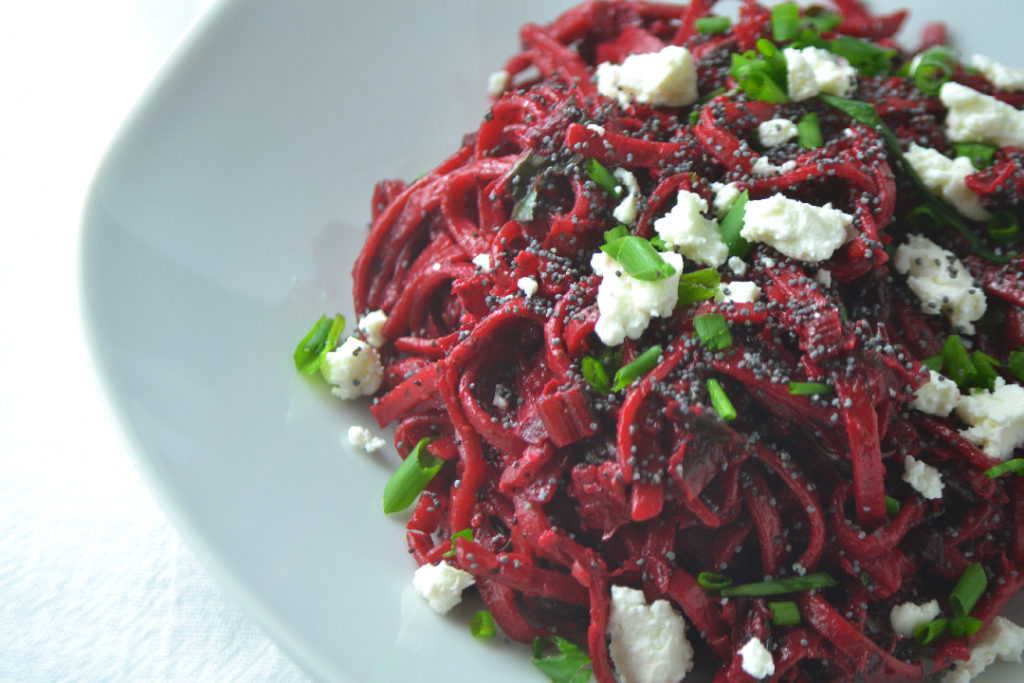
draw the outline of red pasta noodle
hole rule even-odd
[[[895,604],[936,600],[947,614],[949,592],[968,565],[981,563],[989,582],[975,615],[988,624],[1024,581],[1024,479],[984,475],[997,461],[959,433],[958,417],[926,416],[909,405],[928,373],[923,365],[955,330],[943,316],[928,315],[889,263],[893,247],[920,230],[910,213],[925,200],[881,131],[816,98],[773,105],[738,90],[728,57],[771,39],[771,10],[748,0],[727,32],[701,34],[696,21],[714,11],[714,0],[694,0],[688,5],[623,0],[581,3],[550,24],[522,27],[522,50],[505,65],[511,82],[458,152],[414,183],[382,181],[374,191],[372,228],[353,269],[355,312],[385,311],[384,381],[371,410],[381,426],[393,425],[403,458],[422,438],[445,464],[421,496],[408,523],[407,543],[418,564],[446,561],[474,575],[477,591],[506,635],[523,643],[556,631],[588,651],[599,683],[616,680],[606,640],[613,584],[641,588],[649,602],[663,598],[687,618],[700,657],[714,661],[715,681],[748,681],[738,649],[755,636],[772,650],[777,681],[910,681],[969,656],[969,639],[946,636],[925,646],[893,633],[888,614]],[[724,285],[741,278],[758,284],[764,297],[754,302],[696,301],[652,321],[641,337],[608,348],[597,335],[599,281],[589,264],[616,221],[617,199],[588,177],[587,160],[632,173],[643,197],[629,233],[649,239],[682,190],[712,202],[716,183],[733,183],[754,201],[778,194],[819,206],[828,203],[854,217],[849,240],[824,262],[798,262],[761,243],[751,244],[742,278],[725,265],[717,270]],[[852,36],[892,48],[892,73],[859,76],[854,98],[872,103],[903,146],[926,140],[947,153],[942,104],[897,70],[913,56],[892,41],[906,13],[877,16],[856,0],[832,0],[842,20],[823,37]],[[701,101],[681,108],[622,103],[597,94],[595,68],[671,45],[685,45],[695,57]],[[962,339],[1000,360],[1024,342],[1024,288],[1020,259],[991,264],[955,231],[938,229],[928,235],[959,256],[987,295],[990,314]],[[824,572],[837,584],[778,598],[796,601],[802,623],[777,627],[764,596],[723,598],[697,581],[700,572],[718,572],[741,584]],[[966,182],[988,209],[1016,212],[1024,187],[1024,150],[1006,148]],[[757,140],[758,123],[780,117],[795,120],[816,113],[824,143],[809,149],[792,142],[765,150]],[[611,374],[656,344],[661,349],[654,364],[622,390],[604,391],[587,376],[583,362],[607,362]],[[942,499],[924,499],[901,478],[906,455],[940,469],[946,485]],[[725,349],[711,349],[694,335],[695,316],[722,314],[733,339]],[[735,420],[718,416],[707,387],[715,379],[735,408]],[[830,393],[811,396],[791,393],[790,382],[824,383]],[[957,69],[953,78],[994,93],[983,77]],[[945,28],[929,25],[923,46],[942,43]],[[761,155],[781,170],[772,176],[756,173]],[[987,245],[985,225],[967,220],[968,229]],[[452,534],[466,529],[473,535],[452,545]],[[1005,362],[996,371],[1014,382]],[[684,274],[704,267],[687,260]]]

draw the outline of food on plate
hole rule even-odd
[[[371,229],[353,270],[357,332],[343,340],[344,319],[323,317],[296,350],[296,366],[323,376],[340,398],[374,397],[370,411],[381,426],[393,425],[401,464],[383,492],[385,513],[411,509],[406,532],[419,591],[444,613],[472,589],[504,635],[533,646],[534,661],[551,679],[675,683],[704,660],[718,681],[917,681],[931,675],[965,682],[996,658],[1020,661],[1024,630],[998,614],[1024,581],[1024,288],[1019,221],[1024,193],[1024,73],[983,56],[964,57],[945,45],[942,24],[929,25],[913,50],[895,42],[906,13],[876,16],[855,0],[820,6],[742,4],[735,19],[715,13],[714,1],[694,0],[688,6],[631,1],[585,2],[547,24],[521,27],[522,50],[489,80],[494,103],[457,151],[416,181],[384,180],[374,188]],[[373,435],[358,427],[352,443],[369,444]]]

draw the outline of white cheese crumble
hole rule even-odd
[[[600,135],[604,135],[606,133],[606,129],[602,126],[598,124],[591,123],[586,124],[586,128]]]
[[[510,79],[510,75],[506,70],[502,69],[494,72],[489,75],[487,89],[489,95],[493,98],[498,98],[508,87]]]
[[[672,276],[653,281],[639,280],[628,275],[619,263],[603,252],[597,252],[592,256],[591,267],[598,276],[602,277],[597,296],[599,315],[595,330],[602,342],[609,347],[621,344],[625,337],[638,339],[649,324],[651,317],[666,317],[671,315],[678,298],[678,281],[683,268],[682,256],[673,252],[660,253],[662,259],[674,268],[675,272]]]
[[[985,55],[975,54],[970,59],[968,64],[979,71],[989,82],[997,88],[1006,91],[1024,91],[1024,69],[1009,67]]]
[[[940,196],[955,207],[963,216],[976,220],[987,220],[992,216],[982,205],[980,197],[965,184],[966,177],[977,172],[969,158],[963,156],[951,159],[937,150],[912,143],[904,155],[918,174],[929,191]]]
[[[377,351],[365,342],[351,335],[340,347],[326,354],[320,368],[323,377],[332,386],[331,393],[342,399],[353,399],[374,393],[379,389],[383,374],[383,368]]]
[[[680,252],[689,259],[708,266],[717,267],[723,264],[728,257],[728,248],[722,239],[720,230],[717,220],[704,217],[703,213],[708,210],[707,202],[698,194],[685,190],[679,190],[677,197],[677,202],[669,212],[654,222],[654,228],[665,243]]]
[[[939,97],[948,110],[945,122],[947,138],[955,142],[981,142],[1001,146],[1024,146],[1024,112],[1002,101],[958,83],[950,81],[941,86]]]
[[[853,217],[828,205],[821,207],[788,198],[779,193],[766,198],[747,202],[745,209],[744,225],[739,234],[749,241],[768,244],[783,254],[796,260],[816,262],[829,258],[837,248],[847,240],[848,228],[852,225]]]
[[[611,586],[611,604],[608,620],[608,632],[611,638],[609,650],[617,672],[624,683],[677,683],[693,668],[693,648],[685,636],[686,623],[684,617],[675,610],[667,600],[659,599],[648,605],[642,591],[622,586]]]
[[[1024,649],[1024,629],[1005,618],[997,616],[991,623],[977,638],[970,648],[969,660],[957,662],[954,669],[943,676],[942,683],[967,683],[982,672],[997,659],[1010,662],[1021,662]]]
[[[471,262],[483,272],[490,272],[492,268],[491,258],[489,254],[481,253],[472,258]]]
[[[614,176],[628,193],[613,210],[613,217],[623,224],[632,225],[637,220],[638,206],[640,192],[638,184],[634,174],[624,169],[618,168],[613,171]]]
[[[797,124],[790,119],[780,118],[775,118],[760,123],[757,130],[760,143],[765,147],[775,147],[784,144],[798,135]]]
[[[726,263],[735,276],[742,277],[747,272],[747,263],[737,256],[731,256]]]
[[[941,611],[938,601],[933,599],[929,603],[919,604],[908,602],[893,606],[890,612],[890,620],[894,634],[908,638],[914,637],[917,629],[921,626],[932,621],[940,615]]]
[[[619,101],[622,106],[627,106],[632,98],[641,104],[676,107],[692,104],[698,99],[697,78],[695,63],[692,54],[684,47],[670,45],[655,53],[629,55],[619,66],[606,62],[599,65],[596,71],[597,88],[600,94]]]
[[[718,291],[715,296],[715,301],[720,303],[724,302],[743,303],[753,303],[760,299],[762,294],[762,290],[755,282],[747,281],[733,281],[725,283],[721,283]]]
[[[907,284],[920,300],[921,311],[933,315],[945,314],[956,328],[970,334],[974,333],[974,322],[982,317],[987,307],[985,296],[981,288],[975,284],[969,272],[954,254],[921,235],[910,235],[907,242],[897,248],[892,262],[894,267],[899,273],[907,275]]]
[[[364,315],[358,322],[357,326],[359,330],[363,332],[366,340],[372,347],[378,348],[386,341],[382,334],[383,328],[387,322],[387,314],[380,310],[375,310]]]
[[[814,274],[814,280],[825,287],[831,287],[833,279],[832,278],[832,273],[829,269],[821,268]]]
[[[720,220],[725,216],[742,193],[742,191],[734,181],[726,184],[713,182],[711,188],[714,195],[712,205],[715,215]]]
[[[531,298],[537,291],[539,287],[538,283],[533,277],[522,277],[517,280],[517,287],[524,293],[527,298]]]
[[[944,486],[940,472],[935,468],[908,455],[904,459],[904,473],[901,479],[906,482],[926,499],[931,500],[941,498]]]
[[[413,584],[418,593],[427,600],[431,608],[439,614],[445,614],[461,601],[464,589],[475,583],[474,578],[471,574],[463,570],[456,568],[445,562],[436,565],[426,564],[419,567],[415,572],[413,578]]]
[[[917,389],[910,401],[911,407],[926,413],[942,417],[948,416],[960,401],[961,397],[958,387],[954,381],[930,369],[929,374],[929,380]]]
[[[752,166],[752,171],[754,175],[766,177],[777,175],[796,169],[796,160],[788,160],[781,165],[775,165],[769,160],[767,156],[762,155],[755,160]]]
[[[788,95],[795,101],[801,101],[823,93],[845,96],[856,87],[857,70],[849,64],[847,60],[821,48],[807,47],[802,49],[786,48],[783,52],[787,65],[788,79]]]
[[[1010,458],[1014,450],[1024,443],[1024,387],[1017,384],[1009,384],[999,376],[995,381],[995,391],[973,390],[962,398],[956,409],[957,415],[971,427],[960,432],[962,436],[981,448],[989,455],[1005,461]]]
[[[353,425],[348,428],[347,435],[348,441],[353,446],[360,449],[369,454],[375,453],[386,445],[386,441],[379,437],[373,436],[371,432],[365,427],[357,425]]]
[[[775,674],[775,665],[771,654],[759,638],[753,637],[737,652],[741,657],[741,666],[744,672],[756,679],[760,680]]]

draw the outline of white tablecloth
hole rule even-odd
[[[169,524],[140,480],[107,406],[84,343],[78,304],[77,269],[78,223],[89,180],[112,135],[167,53],[211,0],[36,0],[0,3],[0,425],[0,681],[305,681],[309,678],[257,628],[218,587]]]

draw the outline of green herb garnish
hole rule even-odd
[[[612,387],[612,391],[620,391],[625,388],[644,375],[656,366],[659,357],[661,353],[661,347],[656,345],[649,348],[639,355],[633,360],[619,369],[615,374]]]
[[[969,614],[987,587],[987,579],[984,569],[981,564],[976,562],[970,565],[963,574],[950,595],[949,602],[955,616],[965,616]]]
[[[725,421],[731,421],[737,418],[738,415],[733,405],[716,378],[709,378],[706,382],[711,402],[713,407],[720,418]]]
[[[799,7],[796,3],[786,2],[773,6],[771,12],[771,31],[773,40],[777,42],[783,42],[791,40],[796,37],[800,29],[800,22]]]
[[[721,596],[726,597],[733,597],[744,596],[755,597],[785,594],[807,590],[834,586],[839,583],[826,573],[815,573],[800,576],[730,587],[721,590]]]
[[[411,505],[444,464],[444,461],[432,455],[426,450],[426,446],[436,439],[432,437],[425,437],[418,442],[386,484],[383,496],[383,510],[387,514],[403,510]]]
[[[954,149],[957,157],[962,156],[969,158],[973,166],[979,170],[986,168],[992,164],[995,154],[999,149],[995,146],[983,143],[973,142],[961,142],[959,143],[954,143]]]
[[[934,46],[922,52],[916,60],[917,64],[911,75],[917,87],[928,95],[938,95],[941,86],[950,80],[958,62],[955,51],[947,46]]]
[[[719,573],[711,572],[700,572],[697,577],[697,583],[707,590],[714,591],[729,587],[733,584],[732,580]]]
[[[553,683],[586,683],[590,680],[592,672],[592,664],[589,656],[578,647],[569,641],[559,636],[537,637],[533,642],[533,656],[532,660],[535,666],[548,676]],[[557,648],[558,654],[545,656],[543,652],[551,647]]]
[[[694,25],[697,32],[702,33],[713,34],[724,33],[731,27],[731,18],[723,16],[709,16],[697,19]]]
[[[834,392],[833,387],[825,383],[813,382],[789,382],[788,386],[790,395],[826,395]]]
[[[693,317],[695,334],[705,346],[714,351],[724,350],[732,345],[732,337],[723,314],[704,314]]]
[[[680,277],[678,291],[677,307],[683,307],[715,296],[719,289],[720,283],[719,273],[712,267],[687,273],[683,273]]]
[[[798,608],[795,602],[789,601],[783,601],[781,602],[769,602],[768,606],[771,612],[772,620],[773,625],[778,627],[793,626],[801,623],[801,616]]]
[[[492,613],[487,610],[480,610],[475,613],[470,626],[470,630],[473,637],[482,639],[495,637],[497,632],[496,625]]]
[[[1020,475],[1024,475],[1024,459],[1020,458],[1014,458],[986,470],[985,474],[989,477],[994,479],[1009,473]]]
[[[345,325],[345,318],[339,314],[330,319],[322,315],[310,331],[301,340],[293,353],[293,359],[297,370],[304,374],[311,374],[317,371],[327,353],[335,349]]]
[[[805,148],[815,148],[823,146],[823,138],[818,119],[818,115],[814,112],[810,112],[803,116],[797,124],[798,137],[798,141],[801,146]]]
[[[456,552],[456,545],[457,539],[462,538],[472,541],[473,540],[472,529],[467,528],[453,534],[451,538],[451,548],[441,556],[446,558],[455,556]]]
[[[613,174],[596,159],[592,158],[588,158],[585,163],[585,168],[589,177],[600,187],[616,199],[621,199],[623,189]]]
[[[749,200],[749,192],[745,189],[738,196],[720,223],[721,236],[729,251],[729,256],[736,256],[742,258],[747,254],[751,245],[740,233],[744,226],[745,210],[746,205]]]
[[[675,268],[664,260],[659,253],[648,240],[632,235],[628,235],[613,240],[601,246],[601,250],[621,265],[624,271],[630,276],[640,280],[649,281],[654,281],[670,277],[676,273]]]

